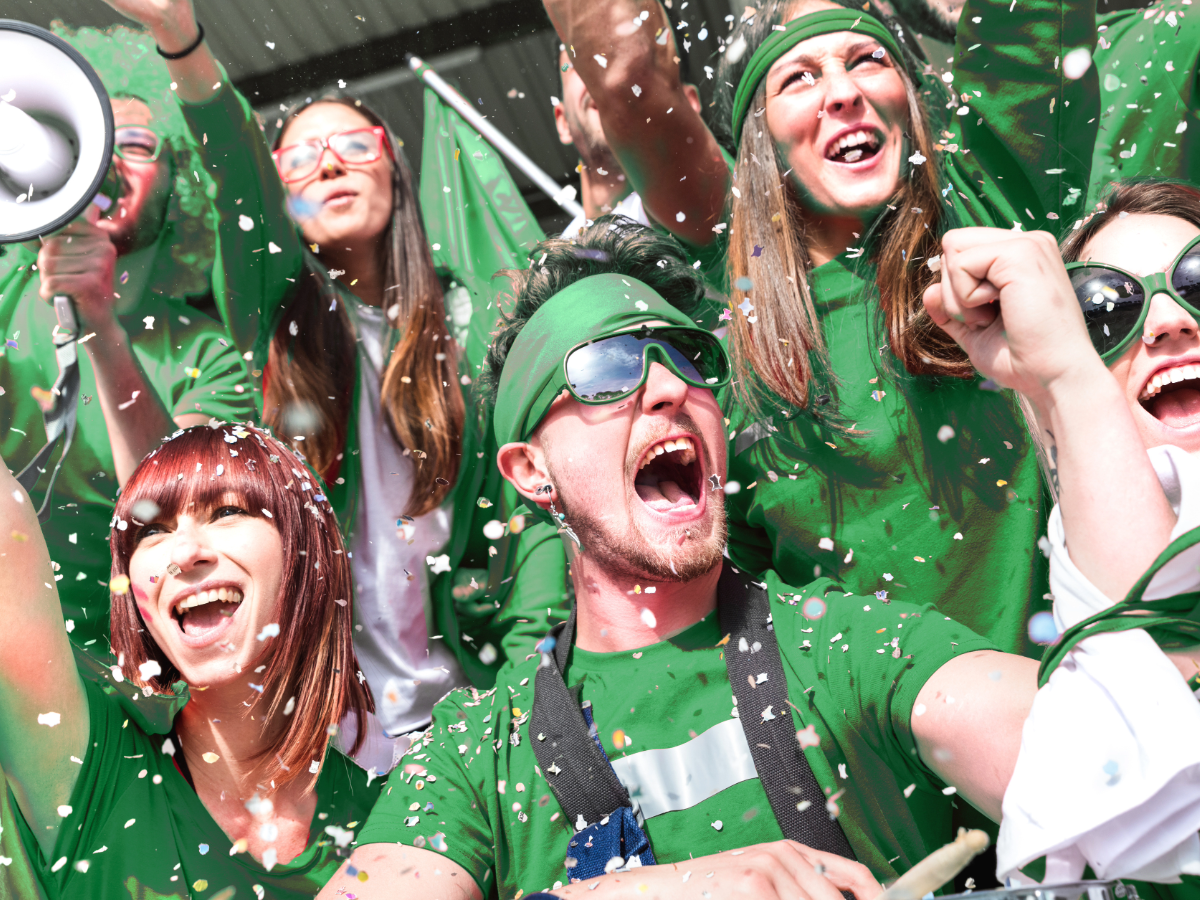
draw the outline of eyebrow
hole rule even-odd
[[[813,57],[806,55],[800,55],[787,62],[783,68],[786,69],[793,65],[798,65],[815,68],[817,63]],[[860,52],[874,45],[879,46],[878,41],[868,39],[859,42],[851,46],[846,53],[847,56],[853,56]]]

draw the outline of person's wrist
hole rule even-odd
[[[87,316],[77,306],[76,313],[79,319],[80,336],[91,334],[95,336],[83,345],[89,352],[93,349],[92,345],[96,343],[95,349],[124,341],[127,337],[126,332],[111,307],[106,314]]]
[[[161,54],[174,55],[185,51],[196,43],[201,33],[199,24],[193,15],[189,15],[170,18],[150,27],[151,34]]]
[[[1090,360],[1086,357],[1045,381],[1040,393],[1027,396],[1041,419],[1046,422],[1074,408],[1091,409],[1100,401],[1120,397],[1120,388],[1101,359],[1092,352]]]

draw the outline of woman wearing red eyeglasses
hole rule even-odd
[[[516,546],[495,507],[503,498],[493,447],[467,392],[487,348],[480,342],[463,347],[453,338],[471,323],[470,303],[447,305],[429,250],[410,170],[385,122],[356,100],[318,98],[282,116],[272,154],[245,99],[234,91],[204,41],[189,0],[108,0],[114,8],[146,25],[167,59],[185,115],[219,189],[219,257],[215,279],[217,301],[232,337],[262,382],[263,422],[301,451],[321,474],[348,540],[356,591],[355,645],[362,672],[376,699],[376,714],[359,764],[386,772],[396,759],[393,739],[427,725],[434,702],[456,685],[490,686],[506,656],[528,654],[547,629],[547,608],[563,604],[566,560],[550,526],[534,526]],[[546,557],[525,566],[530,552]]]

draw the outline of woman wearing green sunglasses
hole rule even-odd
[[[979,371],[1021,394],[1058,500],[1047,526],[1055,628],[1060,634],[1042,665],[1041,692],[1030,720],[1092,716],[1125,691],[1132,699],[1114,729],[1137,735],[1164,724],[1155,711],[1170,703],[1170,677],[1151,690],[1152,656],[1161,645],[1195,691],[1200,670],[1200,578],[1200,306],[1200,189],[1179,183],[1146,182],[1119,185],[1108,198],[1107,208],[1074,232],[1062,247],[1065,272],[1052,236],[1044,232],[1017,234],[997,229],[959,229],[943,237],[942,282],[927,289],[923,301],[934,322],[959,343]],[[1085,746],[1063,758],[1060,745],[1046,749],[1038,788],[1016,809],[1022,775],[1019,767],[1005,800],[1005,817],[1043,823],[1071,819],[1033,808],[1107,764],[1107,757],[1090,766]],[[1165,847],[1183,839],[1172,866],[1197,858],[1194,815],[1189,813],[1145,836],[1125,834],[1117,838],[1136,857],[1139,845]],[[1151,812],[1182,803],[1188,789],[1169,773],[1153,780]],[[1186,875],[1182,887],[1137,883],[1138,896],[1195,897],[1198,883]],[[1000,871],[1026,863],[1038,850],[1007,844],[1003,827],[999,844]],[[1158,774],[1155,760],[1113,772],[1125,777],[1121,801],[1103,794],[1101,802],[1129,804],[1129,780]],[[1158,746],[1186,746],[1180,735],[1196,722],[1179,718]],[[1143,875],[1146,865],[1097,874],[1101,878]],[[1173,708],[1182,716],[1192,714],[1187,702]],[[1050,824],[1045,850],[1057,844]],[[1176,828],[1164,845],[1165,828]]]

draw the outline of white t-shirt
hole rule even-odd
[[[626,196],[613,207],[610,214],[623,215],[647,227],[651,224],[639,194],[635,191]],[[576,237],[589,223],[585,216],[581,215],[572,220],[562,233],[561,238],[569,240]]]
[[[393,437],[379,399],[383,362],[383,310],[349,298],[346,305],[359,339],[361,384],[358,417],[360,482],[354,528],[349,540],[355,586],[355,651],[375,700],[376,712],[370,725],[372,733],[357,760],[365,768],[386,772],[395,760],[391,739],[423,728],[430,722],[433,705],[451,689],[468,683],[451,651],[439,637],[428,632],[432,616],[427,557],[436,557],[449,540],[451,529],[451,504],[398,526],[413,487],[413,463]],[[352,737],[346,729],[339,744]]]

